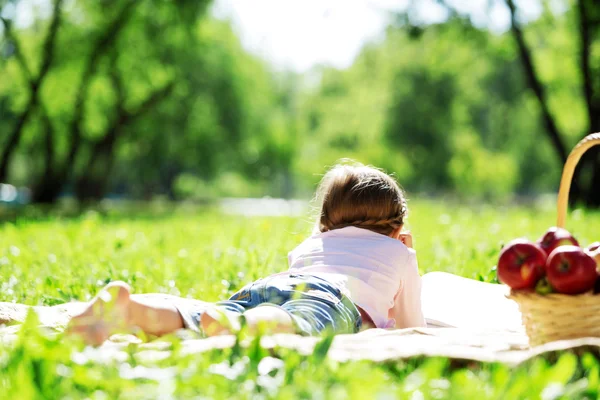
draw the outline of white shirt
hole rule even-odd
[[[415,251],[405,246],[401,241],[372,231],[351,226],[322,233],[311,236],[289,253],[288,258],[290,271],[301,272],[321,277],[340,288],[353,302],[367,312],[378,328],[401,328],[425,326],[421,305],[421,280],[418,269]]]

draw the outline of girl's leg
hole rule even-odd
[[[148,334],[159,336],[184,328],[183,318],[173,303],[160,298],[160,296],[132,295],[130,288],[126,283],[117,281],[111,283],[101,290],[82,313],[72,318],[67,329],[69,333],[81,336],[89,344],[99,345],[107,339],[114,333],[128,331],[138,328]],[[290,315],[280,307],[265,305],[248,310],[243,313],[250,333],[291,333],[295,332],[294,324]],[[225,314],[210,309],[202,315],[200,328],[207,336],[212,336],[232,333],[240,328],[240,314],[226,311]],[[228,320],[224,322],[223,317]]]
[[[295,328],[290,314],[279,307],[268,305],[262,305],[262,306],[250,309],[244,312],[243,315],[246,321],[246,326],[250,334],[267,333],[295,333]],[[202,316],[200,323],[200,328],[206,335],[210,336],[230,334],[240,329],[241,325],[240,320],[240,314],[235,312],[207,310]]]
[[[249,329],[251,333],[257,333],[260,331],[263,333],[295,333],[296,331],[292,318],[289,313],[284,310],[280,307],[268,305],[265,305],[245,311],[244,315]]]
[[[81,314],[73,317],[67,329],[69,333],[79,335],[88,343],[99,345],[113,333],[120,331],[130,331],[136,327],[149,334],[158,336],[173,332],[183,327],[183,321],[176,307],[167,301],[157,301],[148,297],[131,295],[130,287],[125,282],[112,282],[104,288]]]
[[[106,329],[122,327],[126,329],[136,326],[150,334],[159,336],[182,328],[181,317],[178,311],[165,295],[159,294],[130,294],[128,299],[129,287],[125,284],[115,282],[103,289],[118,288],[119,293],[112,301],[118,300],[113,306],[113,320],[107,319],[106,311],[108,307],[106,303],[106,296],[99,296],[90,303],[72,303],[45,308],[9,303],[0,303],[0,321],[0,325],[19,323],[23,322],[29,308],[37,309],[40,318],[45,319],[48,325],[53,325],[68,318],[72,321],[68,331],[86,336],[96,336],[94,343],[103,341],[108,333]],[[264,330],[274,333],[283,333],[294,332],[293,324],[290,316],[278,307],[270,306],[263,306],[243,312],[250,332],[258,332],[260,326],[264,326]],[[227,323],[223,322],[221,316],[209,311],[202,316],[200,329],[209,336],[228,334],[240,328],[239,313],[226,313]],[[174,298],[171,300],[176,301],[181,299]]]

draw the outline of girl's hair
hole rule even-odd
[[[336,165],[325,174],[317,191],[317,200],[320,205],[320,211],[315,229],[324,232],[349,226],[353,226],[370,230],[385,235],[390,235],[394,229],[402,226],[407,215],[406,199],[402,190],[393,178],[381,170],[371,166],[367,166],[357,163],[349,164],[345,163]]]

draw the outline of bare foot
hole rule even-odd
[[[125,282],[117,281],[109,284],[103,288],[82,313],[72,318],[67,328],[67,333],[82,337],[85,342],[92,345],[100,345],[114,333],[126,331],[132,328],[130,321],[130,288]]]

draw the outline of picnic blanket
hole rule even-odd
[[[541,354],[571,349],[577,352],[600,353],[600,338],[587,338],[549,343],[542,346],[530,348],[522,323],[517,304],[505,296],[508,290],[505,286],[479,282],[440,272],[423,275],[423,310],[429,326],[425,328],[416,328],[397,330],[371,329],[355,334],[335,336],[327,356],[339,361],[366,360],[381,362],[424,356],[438,356],[458,360],[469,360],[485,362],[499,362],[515,365]],[[52,307],[34,307],[43,326],[54,329],[64,327],[71,316],[80,312],[85,303],[69,303]],[[266,348],[292,348],[303,354],[310,354],[320,339],[287,334],[279,334],[261,338],[261,345]],[[192,335],[184,335],[182,346],[184,353],[199,353],[216,348],[226,348],[235,345],[235,336],[223,336],[199,339]],[[119,358],[123,347],[140,340],[131,335],[116,335],[99,348],[105,356],[111,354]],[[159,339],[151,343],[139,343],[140,357],[160,358],[168,356],[170,344]],[[24,320],[29,309],[25,306],[8,303],[0,303],[0,320]],[[19,325],[0,328],[0,342],[7,343],[14,339]],[[180,300],[169,295],[152,294],[147,296],[165,298],[171,301],[190,301],[203,308],[207,303],[195,300]]]

